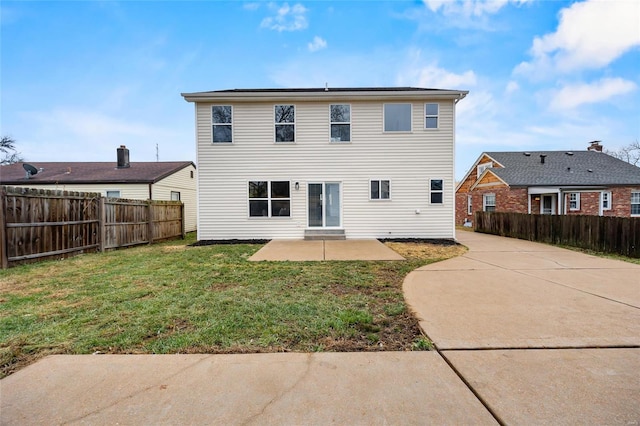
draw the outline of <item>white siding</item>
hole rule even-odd
[[[196,108],[198,165],[199,216],[198,239],[215,239],[302,238],[307,225],[307,206],[306,191],[308,182],[342,181],[342,221],[347,238],[454,238],[454,179],[453,160],[454,138],[454,100],[430,100],[413,102],[412,119],[413,129],[411,133],[383,133],[383,102],[351,102],[347,99],[339,102],[293,102],[296,106],[296,144],[278,144],[274,142],[273,103],[233,103],[233,144],[212,144],[211,139],[211,103],[198,103]],[[291,218],[248,218],[247,184],[248,180],[289,180],[291,187]],[[351,103],[352,139],[350,143],[330,143],[329,103]],[[391,201],[369,201],[369,180],[379,178],[391,180]],[[440,103],[439,129],[424,130],[424,102]],[[444,205],[429,205],[429,179],[444,179]],[[295,182],[299,182],[300,190],[293,189]]]
[[[152,200],[171,200],[171,191],[180,192],[180,200],[184,203],[185,209],[185,232],[196,231],[197,211],[196,178],[196,168],[191,165],[159,181],[152,186]]]

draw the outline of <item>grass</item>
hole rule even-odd
[[[195,238],[192,234],[186,241],[176,241],[98,254],[83,255],[64,260],[43,262],[0,271],[0,378],[48,354],[135,353],[234,353],[304,351],[423,350],[430,348],[430,343],[421,334],[415,318],[404,303],[401,285],[406,274],[419,266],[461,254],[467,249],[460,246],[445,246],[415,243],[386,243],[408,259],[394,262],[333,261],[321,262],[251,262],[247,260],[261,245],[242,244],[189,247]]]

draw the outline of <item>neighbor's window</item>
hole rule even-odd
[[[569,196],[569,209],[573,211],[581,210],[580,209],[580,194],[578,193],[570,193]]]
[[[479,164],[477,167],[477,177],[481,177],[479,176],[488,168],[492,168],[493,166],[492,162],[487,163]]]
[[[632,192],[631,195],[631,215],[634,216],[640,216],[640,192]]]
[[[106,197],[111,198],[120,198],[121,196],[121,191],[119,190],[107,190],[106,193]]]
[[[249,212],[249,217],[290,217],[290,181],[250,181],[248,186]]]
[[[180,201],[180,192],[175,191],[171,191],[170,196],[172,201]]]
[[[350,105],[346,104],[336,104],[330,106],[331,131],[330,138],[331,142],[346,142],[350,141],[350,124],[351,120],[350,113]]]
[[[488,212],[494,212],[496,209],[496,198],[495,194],[484,194],[483,197],[483,211]]]
[[[467,198],[467,215],[472,215],[472,195],[468,195]]]
[[[602,210],[611,210],[612,195],[611,192],[602,192],[601,195],[601,200]]]
[[[443,204],[443,179],[430,179],[430,204]]]
[[[439,104],[435,103],[429,103],[425,105],[425,129],[437,129],[438,127]]]
[[[370,200],[379,200],[390,199],[390,180],[370,180]]]
[[[408,104],[384,104],[384,131],[387,132],[412,131],[411,125],[412,105],[407,103]]]
[[[214,105],[212,108],[212,125],[213,143],[228,143],[232,142],[232,107],[229,105]]]
[[[275,142],[295,142],[295,105],[275,105],[274,110],[275,132]]]

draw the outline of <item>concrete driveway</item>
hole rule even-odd
[[[640,284],[640,265],[596,257],[543,244],[462,231],[458,231],[458,240],[470,249],[464,256],[420,268],[407,276],[404,283],[405,298],[420,319],[420,326],[434,342],[440,354],[465,381],[498,420],[507,424],[640,424]]]

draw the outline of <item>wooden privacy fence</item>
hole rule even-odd
[[[1,187],[0,200],[0,260],[2,268],[43,259],[65,257],[81,253],[101,251],[141,244],[148,244],[172,238],[184,237],[184,205],[178,201],[149,201],[106,198],[96,193],[71,192],[7,187]]]
[[[475,215],[475,222],[474,229],[479,232],[511,237],[553,244],[565,245],[602,252],[613,253],[635,258],[640,258],[640,218],[633,218],[602,216],[564,215],[535,215],[516,213],[494,212],[485,212],[477,211]]]

